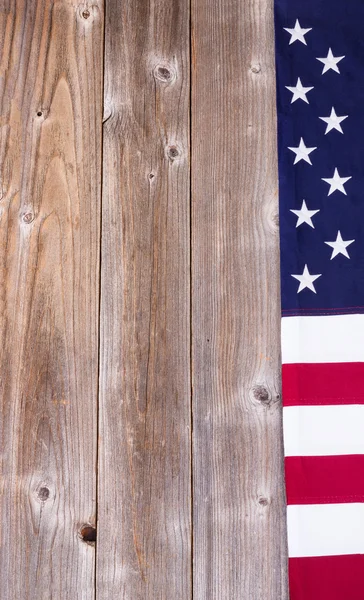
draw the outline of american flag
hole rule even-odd
[[[364,600],[364,0],[275,0],[275,11],[281,254],[283,408],[290,591],[290,600]]]

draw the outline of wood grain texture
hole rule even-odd
[[[97,599],[102,600],[116,599],[187,600],[191,591],[190,405],[190,306],[189,136],[189,0],[123,0],[108,0],[106,7],[105,96],[103,183],[100,403],[99,487],[97,573]]]
[[[279,360],[279,322],[280,316],[278,234],[277,222],[278,202],[276,159],[275,90],[272,0],[200,0],[192,2],[193,47],[192,66],[192,303],[194,519],[194,598],[201,600],[282,600],[286,598],[286,558]]]
[[[0,356],[1,521],[0,534],[0,597],[5,600],[70,598],[90,600],[94,597],[95,549],[79,539],[78,530],[81,523],[95,520],[96,498],[96,476],[99,271],[102,103],[103,6],[101,0],[93,0],[87,19],[81,14],[85,6],[70,0],[2,0],[0,4],[0,192],[0,334],[2,342]]]

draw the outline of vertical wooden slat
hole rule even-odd
[[[3,600],[36,599],[94,598],[95,549],[80,539],[78,529],[84,523],[95,519],[98,340],[99,250],[101,167],[103,16],[102,0],[94,0],[89,6],[70,0],[2,0],[0,4],[0,104],[0,338],[0,443],[1,447],[0,596]]]
[[[199,600],[281,600],[286,598],[285,565],[284,503],[279,360],[279,259],[278,254],[275,91],[272,0],[199,0],[192,2],[193,51],[192,96],[192,333],[193,382],[194,546],[194,597]]]
[[[97,600],[114,598],[187,600],[190,596],[191,560],[190,537],[190,399],[189,224],[189,0],[123,0],[108,0],[106,7],[105,92],[103,184],[100,396],[99,494],[97,558]]]

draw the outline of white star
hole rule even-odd
[[[337,190],[341,192],[346,195],[348,195],[347,194],[344,188],[344,184],[352,178],[351,176],[349,177],[340,177],[337,168],[335,168],[334,174],[332,178],[322,178],[323,181],[327,182],[330,186],[329,193],[328,191],[328,196],[330,195]]]
[[[338,57],[334,57],[330,48],[328,52],[328,54],[326,58],[317,58],[317,61],[318,60],[324,64],[324,68],[323,69],[322,74],[326,73],[327,71],[331,69],[338,73],[340,73],[337,63],[341,61],[345,56]]]
[[[304,37],[308,32],[312,30],[312,28],[305,29],[301,28],[301,27],[299,22],[297,18],[294,29],[286,28],[283,29],[291,34],[291,38],[289,44],[291,44],[295,42],[295,41],[299,41],[306,45],[307,45],[306,41]]]
[[[291,102],[292,103],[299,99],[303,100],[307,103],[309,103],[307,99],[306,94],[311,90],[315,88],[311,87],[303,87],[300,78],[297,78],[297,83],[295,87],[287,86],[285,86],[289,91],[293,93],[292,99]]]
[[[333,129],[335,129],[342,133],[343,133],[342,127],[341,127],[340,123],[348,117],[346,116],[341,116],[336,115],[335,109],[332,107],[331,113],[329,117],[318,117],[322,120],[327,123],[327,126],[326,130],[325,135]]]
[[[310,148],[305,146],[305,144],[302,138],[301,137],[300,142],[298,147],[289,147],[287,148],[296,154],[296,156],[294,162],[294,164],[298,163],[301,159],[312,165],[309,155],[312,152],[316,149],[316,147],[312,147]]]
[[[290,209],[290,212],[294,213],[298,218],[296,225],[296,228],[300,226],[301,224],[306,223],[313,228],[314,228],[314,226],[312,222],[312,216],[319,212],[319,210],[308,210],[305,200],[303,200],[301,209],[299,210]]]
[[[330,261],[331,260],[336,256],[339,254],[342,254],[349,259],[350,259],[350,257],[346,249],[349,245],[353,243],[356,240],[351,240],[345,241],[342,239],[340,231],[338,231],[336,241],[332,242],[325,242],[325,245],[326,244],[333,248],[333,250]]]
[[[307,264],[306,264],[303,271],[302,275],[290,275],[299,281],[300,283],[297,293],[300,293],[303,289],[307,288],[316,293],[315,286],[314,288],[313,282],[321,276],[321,274],[313,275],[310,274],[307,267]]]

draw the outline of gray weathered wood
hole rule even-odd
[[[193,47],[192,106],[192,264],[193,381],[194,551],[194,598],[202,600],[282,600],[286,598],[286,562],[279,356],[279,260],[278,256],[275,89],[272,0],[200,0],[192,3]]]
[[[0,0],[0,335],[2,341],[0,355],[0,600],[118,600],[286,600],[286,555],[280,391],[279,338],[279,281],[273,25],[272,0],[194,0],[190,28],[189,0],[107,0],[105,57],[100,366],[98,356],[103,20],[103,0]],[[80,526],[94,523],[97,511],[98,529],[95,572],[95,546],[80,540]],[[98,508],[96,504],[98,372],[99,380]],[[190,107],[192,112],[192,158],[189,147]],[[190,493],[193,460],[193,507]],[[193,376],[193,402],[191,408],[191,372]],[[192,66],[192,107],[189,75]],[[190,34],[193,54],[190,65]]]
[[[81,540],[78,534],[79,526],[95,519],[97,404],[100,195],[101,181],[101,128],[103,9],[102,0],[94,0],[84,16],[82,6],[74,0],[2,0],[0,4],[1,93],[0,128],[0,412],[1,466],[0,596],[3,600],[94,599],[95,549]]]
[[[108,0],[106,8],[105,95],[102,255],[99,483],[97,573],[97,600],[123,599],[189,600],[191,587],[190,409],[189,134],[189,0],[123,0]]]

